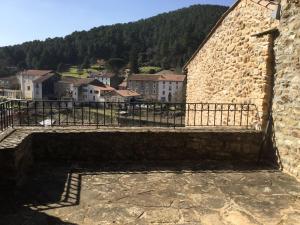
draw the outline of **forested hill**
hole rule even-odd
[[[48,69],[56,69],[60,63],[69,64],[81,64],[88,61],[92,63],[97,59],[122,58],[127,62],[133,57],[138,58],[139,65],[147,65],[160,66],[164,68],[173,67],[179,67],[183,65],[197,48],[220,17],[228,8],[224,6],[206,5],[195,5],[190,7],[167,13],[162,14],[146,19],[131,23],[97,27],[88,31],[76,32],[63,38],[58,38],[48,39],[44,41],[36,41],[28,42],[18,45],[0,48],[0,66],[18,66],[19,69],[29,68]]]

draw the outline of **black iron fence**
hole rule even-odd
[[[236,127],[250,129],[254,128],[253,125],[258,119],[258,112],[256,106],[251,104],[199,103],[170,103],[134,102],[130,103],[122,102],[84,102],[62,101],[39,101],[14,100],[0,103],[1,115],[1,120],[0,125],[2,131],[11,126],[88,126],[101,127],[105,126],[112,127],[183,127]]]

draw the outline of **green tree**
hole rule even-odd
[[[119,74],[120,70],[124,68],[126,66],[126,62],[123,59],[119,58],[113,58],[108,60],[107,65],[108,69],[115,74]]]

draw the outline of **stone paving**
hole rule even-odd
[[[8,200],[1,200],[0,224],[10,225],[27,224],[59,224],[70,225],[79,224],[88,225],[125,224],[131,225],[156,224],[206,225],[237,224],[267,224],[290,225],[299,224],[300,218],[300,184],[293,178],[283,173],[265,168],[259,170],[246,166],[233,167],[224,165],[219,167],[214,162],[207,162],[197,165],[187,163],[130,165],[122,164],[94,166],[45,164],[36,166],[29,184],[17,192],[14,199],[4,193]]]

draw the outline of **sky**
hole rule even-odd
[[[210,4],[225,5],[229,6],[233,4],[234,0],[0,0],[0,46],[4,46],[22,43],[26,41],[39,40],[43,40],[47,38],[62,37],[75,31],[88,30],[94,27],[105,25],[109,25],[117,23],[123,23],[135,21],[143,18],[147,18],[165,12],[167,12],[197,4]]]

